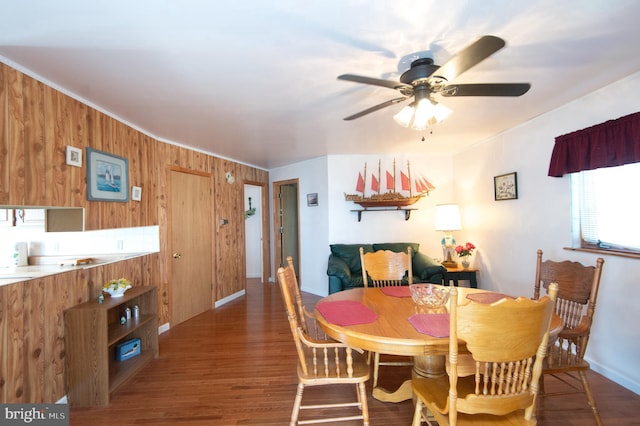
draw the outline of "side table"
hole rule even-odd
[[[447,268],[447,270],[444,274],[443,283],[445,285],[450,285],[450,282],[453,281],[454,286],[458,286],[458,280],[469,280],[471,288],[477,288],[477,269],[464,269],[459,267],[457,268]]]

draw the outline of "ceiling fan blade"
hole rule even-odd
[[[430,80],[439,80],[443,78],[447,81],[451,81],[461,74],[496,52],[505,46],[505,41],[497,37],[488,35],[482,37],[458,53],[446,62],[435,71],[430,78]]]
[[[369,108],[357,113],[344,118],[344,120],[348,121],[356,119],[368,114],[384,108],[403,101],[409,98],[405,97],[400,97],[402,98],[397,98],[386,101],[382,103]]]
[[[445,86],[442,91],[438,92],[443,96],[448,97],[473,96],[511,96],[515,97],[523,95],[530,89],[531,85],[528,83],[490,83],[486,84],[462,84]]]
[[[338,79],[343,80],[366,84],[379,86],[392,89],[411,88],[411,86],[400,82],[380,79],[362,76],[350,74],[344,74],[337,77]]]

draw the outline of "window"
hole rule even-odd
[[[640,210],[640,198],[638,194],[637,184],[640,180],[640,163],[633,163],[622,166],[601,168],[571,174],[572,196],[572,231],[574,248],[581,248],[613,251],[640,254],[640,222],[637,215]]]

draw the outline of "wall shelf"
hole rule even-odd
[[[418,209],[416,208],[402,208],[399,207],[395,208],[388,208],[366,209],[359,209],[351,210],[351,212],[356,212],[357,214],[358,222],[361,222],[362,212],[370,212],[393,211],[399,211],[404,212],[405,217],[405,221],[410,219],[411,211]]]

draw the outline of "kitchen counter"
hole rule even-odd
[[[53,256],[45,256],[34,258],[30,258],[30,265],[11,268],[0,268],[0,286],[12,284],[19,282],[36,279],[79,269],[86,269],[111,263],[130,259],[151,254],[146,253],[133,253],[110,255],[112,254],[104,254],[92,256],[61,257]],[[74,264],[79,260],[85,260],[91,258],[91,263]]]

